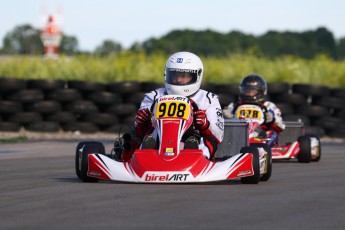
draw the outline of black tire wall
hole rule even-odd
[[[133,124],[135,114],[145,94],[150,91],[160,87],[164,87],[164,83],[130,81],[103,83],[74,80],[69,81],[61,80],[25,80],[1,77],[0,82],[0,131],[16,132],[22,129],[39,132],[77,131],[89,133],[96,132],[118,132],[122,125]],[[345,137],[345,88],[336,88],[307,84],[290,84],[286,82],[268,83],[268,99],[281,108],[283,119],[289,121],[303,120],[306,127],[306,134],[311,134],[319,136]],[[210,83],[203,83],[201,88],[212,92],[218,95],[223,108],[237,100],[239,91],[237,83],[220,84]]]

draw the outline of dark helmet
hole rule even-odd
[[[262,103],[265,101],[265,97],[267,93],[267,85],[265,80],[260,76],[255,74],[251,74],[243,78],[241,82],[239,87],[240,93],[239,97],[240,101],[244,102],[255,103]]]

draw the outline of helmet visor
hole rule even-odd
[[[171,68],[166,70],[166,82],[173,85],[189,85],[195,83],[197,80],[198,74],[196,70],[175,69],[173,69]]]
[[[261,93],[262,93],[261,90],[256,89],[252,88],[240,88],[240,93],[243,95],[253,97]]]

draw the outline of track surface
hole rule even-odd
[[[321,161],[316,163],[302,164],[294,161],[273,163],[273,172],[270,180],[256,185],[244,185],[238,180],[225,183],[203,184],[137,184],[115,183],[83,183],[78,180],[74,171],[74,153],[77,142],[47,141],[32,141],[27,143],[13,144],[0,144],[0,229],[103,229],[111,227],[113,229],[310,229],[345,229],[345,143],[323,143]],[[105,141],[106,149],[109,153],[111,147],[111,141]]]

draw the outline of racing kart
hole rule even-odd
[[[116,161],[112,153],[106,155],[104,145],[100,142],[93,141],[89,142],[80,142],[76,148],[75,163],[76,175],[84,182],[97,182],[99,179],[111,181],[142,183],[197,183],[229,180],[234,179],[240,179],[243,184],[256,184],[260,181],[267,181],[271,175],[271,169],[272,159],[266,154],[260,154],[258,148],[254,146],[247,146],[241,147],[240,151],[233,154],[227,153],[228,157],[212,161],[206,158],[203,153],[198,144],[189,143],[187,138],[184,144],[181,139],[188,129],[193,126],[193,109],[198,108],[194,103],[186,97],[175,95],[169,95],[158,98],[152,106],[151,111],[153,115],[151,121],[158,134],[155,141],[155,145],[145,145],[145,138],[140,148],[136,150],[130,160],[125,162]],[[244,135],[242,139],[248,139]]]
[[[270,131],[265,131],[260,128],[260,125],[264,123],[264,111],[260,106],[252,104],[244,104],[239,106],[234,116],[239,119],[244,119],[248,122],[249,142],[252,145],[265,148],[267,151],[271,151],[273,161],[274,160],[283,160],[296,159],[302,163],[308,163],[311,161],[319,161],[321,157],[321,143],[319,138],[314,135],[304,135],[304,126],[302,121],[292,122],[284,122],[286,127],[284,131],[279,136],[279,143],[270,148],[266,144],[270,137]]]

